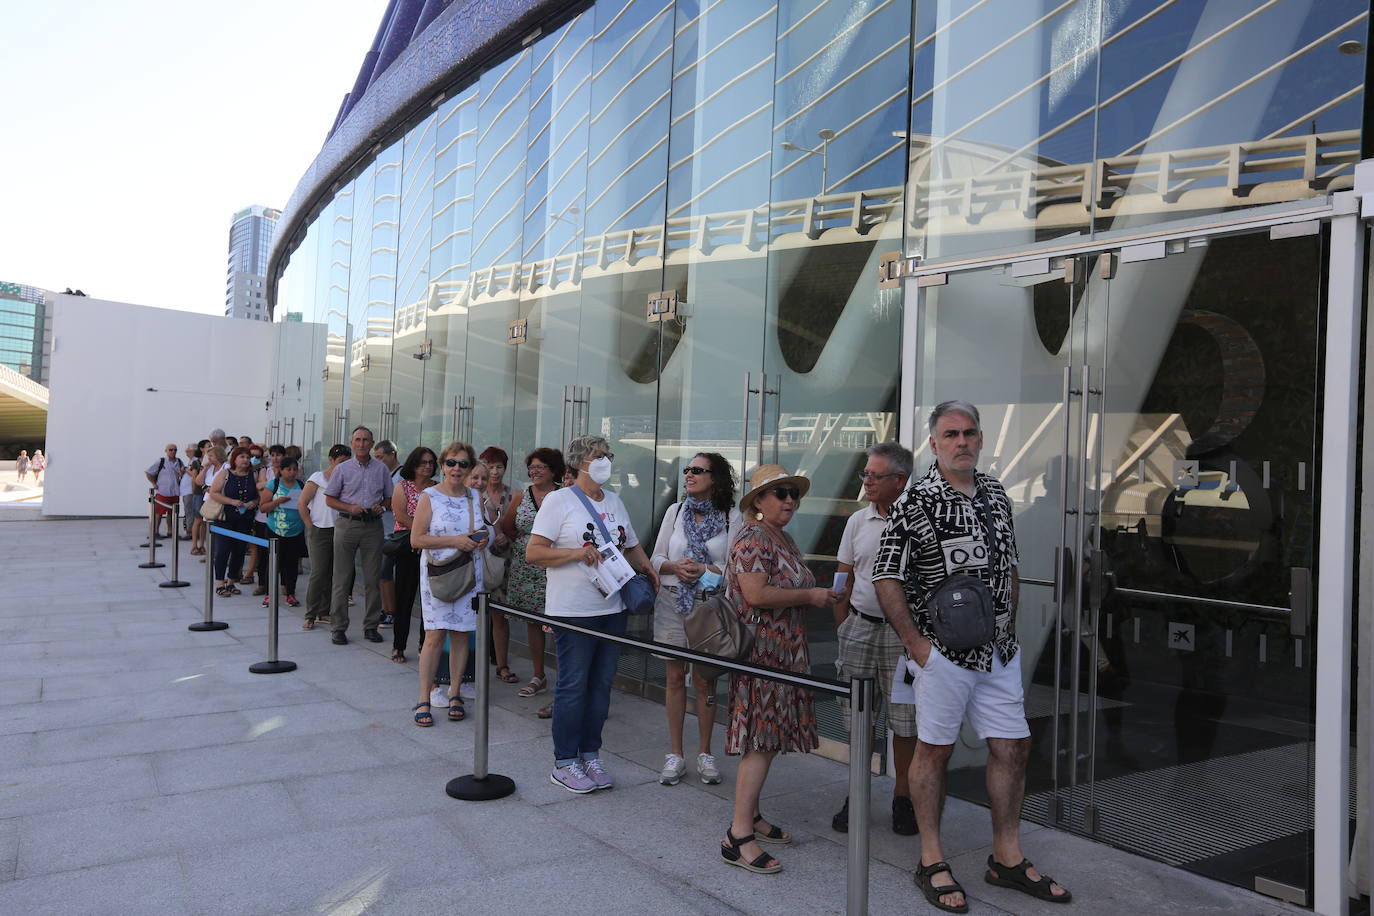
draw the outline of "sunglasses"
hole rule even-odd
[[[880,474],[867,472],[859,472],[858,477],[864,481],[876,481],[888,478],[902,476],[897,472],[893,472],[884,474]]]
[[[710,473],[710,469],[691,465],[683,467],[682,472],[685,475],[691,475],[693,476]]]
[[[449,468],[456,467],[463,469],[467,469],[472,467],[473,463],[466,459],[455,459],[449,458],[444,460],[444,465]]]
[[[785,501],[789,499],[795,502],[800,500],[801,496],[801,492],[799,488],[795,487],[780,487],[772,487],[769,492],[780,501]]]

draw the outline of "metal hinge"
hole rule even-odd
[[[524,318],[510,322],[508,328],[508,344],[518,344],[525,343],[528,338],[528,319]]]
[[[686,307],[688,303],[685,298],[680,296],[677,290],[664,290],[656,292],[649,293],[647,297],[647,321],[652,322],[660,322],[686,316],[689,312]]]
[[[916,257],[905,258],[900,252],[891,252],[880,255],[878,289],[895,289],[899,288],[901,280],[914,274],[920,264],[920,259]]]

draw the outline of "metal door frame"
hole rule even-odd
[[[1374,163],[1372,159],[1357,166],[1356,191],[1343,191],[1296,204],[1282,204],[1165,225],[1154,231],[1107,232],[1092,239],[1058,242],[1017,251],[923,264],[920,258],[904,258],[889,267],[890,276],[901,277],[903,290],[902,365],[899,393],[898,439],[914,449],[923,428],[921,418],[915,415],[925,315],[925,288],[943,285],[950,274],[1047,258],[1118,252],[1123,247],[1245,234],[1303,223],[1330,223],[1323,363],[1321,480],[1318,492],[1321,535],[1317,550],[1315,713],[1314,832],[1312,905],[1322,916],[1344,916],[1350,911],[1347,893],[1350,720],[1355,559],[1355,502],[1350,495],[1358,491],[1355,432],[1358,420],[1367,221],[1374,222]],[[1374,845],[1355,854],[1368,856],[1374,869]],[[1361,210],[1361,192],[1368,201]]]

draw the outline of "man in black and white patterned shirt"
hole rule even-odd
[[[1035,870],[1020,852],[1019,823],[1030,744],[1015,628],[1019,586],[1012,505],[999,480],[976,470],[983,442],[977,407],[957,399],[934,407],[928,422],[934,464],[894,504],[873,565],[873,580],[881,608],[906,649],[916,697],[918,744],[908,777],[921,837],[921,860],[915,876],[928,901],[943,910],[963,912],[968,902],[945,860],[939,833],[947,768],[964,717],[988,746],[987,783],[995,837],[984,880],[1054,902],[1068,902],[1069,892]],[[953,574],[973,575],[988,583],[996,605],[995,633],[991,642],[961,651],[948,650],[935,636],[925,598],[944,579]]]

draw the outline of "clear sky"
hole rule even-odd
[[[99,298],[218,314],[224,309],[228,229],[233,212],[252,203],[282,208],[320,147],[344,94],[350,87],[386,7],[386,0],[242,0],[221,4],[167,0],[49,3],[0,1],[0,279],[59,290],[71,286]]]

